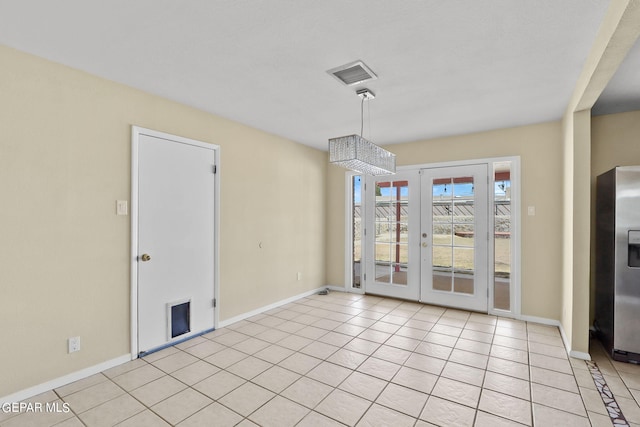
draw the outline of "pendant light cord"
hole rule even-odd
[[[371,128],[371,118],[370,105],[371,105],[368,101],[367,105],[368,123],[368,136],[371,140],[372,137]]]
[[[363,135],[363,124],[364,120],[363,113],[364,115],[364,110],[363,106],[364,106],[365,97],[363,97],[361,101],[361,127],[360,136],[362,139]]]

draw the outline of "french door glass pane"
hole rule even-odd
[[[376,278],[376,282],[390,283],[392,278],[391,273],[392,269],[390,264],[386,263],[376,263],[376,268],[375,272]]]
[[[391,238],[393,242],[408,243],[408,224],[404,223],[391,223]]]
[[[352,177],[352,192],[353,196],[352,201],[352,223],[353,227],[352,234],[352,257],[353,261],[352,276],[352,288],[361,288],[361,270],[362,236],[362,177],[358,175]]]
[[[390,251],[391,247],[386,242],[382,243],[376,242],[375,249],[375,257],[376,263],[389,263],[391,260],[391,255]]]
[[[454,206],[453,215],[456,217],[455,220],[465,222],[474,217],[474,208],[473,201],[459,201],[461,202],[455,201]]]
[[[450,218],[453,212],[453,203],[449,200],[441,200],[443,199],[435,200],[434,198],[433,205],[433,213],[434,221],[441,222],[445,221],[446,222],[450,222],[451,220]]]
[[[392,267],[392,283],[396,285],[400,285],[407,286],[407,264],[398,264],[394,263]]]
[[[450,246],[433,245],[433,266],[435,270],[441,271],[445,271],[450,272],[453,264],[452,259],[452,251]]]
[[[495,226],[494,233],[494,307],[497,309],[510,310],[511,258],[511,162],[494,163],[494,222]]]
[[[454,235],[455,233],[454,241],[456,246],[468,246],[473,247],[475,240],[474,232],[474,228],[473,224],[454,224]]]
[[[450,272],[446,271],[438,271],[434,270],[433,274],[432,283],[433,290],[441,291],[446,292],[451,292],[452,288],[452,280]]]
[[[453,229],[451,224],[438,224],[434,223],[432,232],[433,238],[433,245],[446,245],[451,246],[453,239],[452,229]]]
[[[474,295],[474,282],[473,275],[465,274],[456,274],[454,277],[454,292],[467,294]]]
[[[454,246],[453,250],[454,258],[454,273],[465,274],[473,274],[474,266],[474,248],[463,248]]]

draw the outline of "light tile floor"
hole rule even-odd
[[[0,413],[0,426],[219,426],[399,426],[606,426],[613,425],[585,362],[567,357],[558,329],[549,326],[385,298],[334,292],[328,295],[305,298],[68,385],[29,399],[33,402],[69,403],[72,412],[11,415]],[[640,427],[640,366],[611,361],[596,341],[592,343],[591,353],[629,424]]]

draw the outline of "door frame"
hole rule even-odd
[[[494,276],[493,272],[494,258],[494,239],[489,239],[489,252],[488,257],[489,277],[488,314],[517,318],[521,318],[521,224],[523,220],[521,205],[521,157],[515,156],[492,157],[455,161],[409,165],[396,167],[398,171],[417,170],[428,168],[463,166],[482,163],[486,163],[489,167],[489,194],[493,191],[495,184],[495,178],[492,167],[494,163],[511,162],[511,193],[512,243],[511,252],[512,268],[510,294],[510,311],[494,308]],[[345,179],[345,259],[345,281],[344,288],[346,292],[366,293],[366,283],[360,290],[352,287],[351,273],[353,261],[351,254],[352,238],[352,218],[353,214],[351,203],[351,176],[356,175],[363,175],[355,172],[346,172]],[[489,213],[495,209],[494,197],[488,197]],[[490,226],[493,226],[493,217],[489,215]],[[362,257],[371,256],[363,250]]]
[[[131,315],[130,336],[131,360],[138,358],[139,353],[138,332],[138,262],[137,258],[138,248],[138,199],[139,147],[140,136],[144,135],[164,139],[169,141],[197,146],[214,150],[214,163],[216,167],[216,178],[214,182],[214,265],[214,297],[216,301],[216,306],[214,310],[214,328],[218,328],[219,320],[220,300],[219,293],[220,261],[219,235],[220,227],[220,146],[171,134],[153,130],[133,125],[131,129],[131,191],[130,214],[131,218],[130,277],[131,284],[130,288],[130,311]]]

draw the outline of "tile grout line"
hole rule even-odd
[[[75,417],[83,426],[86,426],[86,423],[79,417],[79,413],[76,412],[70,405],[69,407],[73,416],[73,417],[68,418],[70,419]],[[61,401],[66,403],[63,396],[60,395],[58,391],[55,390],[57,389],[52,389],[52,391]]]
[[[532,383],[533,378],[532,377],[531,352],[529,336],[529,327],[528,323],[525,323],[525,330],[527,354],[528,376],[529,376],[528,380],[529,398],[530,405],[529,405],[531,420],[532,426],[535,420],[533,396]]]
[[[629,424],[625,417],[612,392],[606,382],[603,375],[599,369],[595,361],[585,361],[586,364],[604,404],[608,414],[613,424],[617,426],[625,426],[629,427]]]

